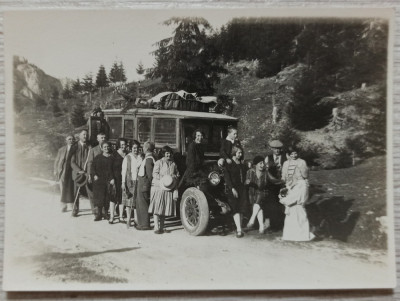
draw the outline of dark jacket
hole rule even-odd
[[[276,165],[275,161],[274,160],[273,154],[267,156],[268,166],[268,170],[272,176],[276,178],[277,179],[281,179],[282,171],[283,164],[287,159],[285,154],[281,154],[280,166]]]
[[[233,144],[230,140],[224,139],[223,141],[222,139],[220,150],[220,157],[226,160],[227,159],[229,158],[230,160],[232,157],[232,149],[234,145],[238,146],[242,146],[241,145],[239,140],[235,140]]]

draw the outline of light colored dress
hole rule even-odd
[[[172,176],[174,178],[178,178],[179,175],[176,164],[172,161],[162,158],[155,163],[153,171],[153,177],[151,191],[151,195],[149,209],[149,213],[151,213],[163,216],[174,216],[176,213],[176,205],[173,199],[174,190],[168,191],[160,188],[160,180],[163,176],[168,175]]]
[[[122,194],[122,199],[123,205],[130,207],[135,207],[136,203],[137,193],[137,176],[140,165],[141,167],[142,159],[140,155],[134,156],[131,152],[124,157],[122,164],[121,176],[122,174],[122,184],[124,184],[127,192]]]
[[[288,189],[287,195],[279,200],[285,207],[285,212],[286,216],[285,219],[282,240],[299,241],[310,241],[315,237],[313,233],[311,233],[306,211],[304,206],[309,197],[308,168],[305,161],[301,159],[297,159],[295,160],[291,160],[285,161],[282,170],[282,178],[285,182]]]

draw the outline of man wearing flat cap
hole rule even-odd
[[[280,231],[283,227],[285,215],[284,214],[284,206],[279,203],[279,197],[280,185],[271,185],[270,190],[270,194],[266,205],[266,209],[265,216],[270,218],[270,223],[269,230],[274,231]],[[283,163],[287,160],[286,156],[283,152],[283,143],[278,140],[273,140],[268,143],[273,153],[265,157],[265,162],[269,172],[273,177],[277,179],[281,179]]]
[[[283,144],[281,141],[277,140],[273,140],[269,142],[269,146],[272,150],[272,154],[268,155],[265,159],[265,162],[268,167],[269,172],[277,179],[281,179],[281,174],[283,163],[287,160],[286,155],[284,155],[282,150],[283,148]]]

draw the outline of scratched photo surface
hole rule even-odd
[[[123,10],[95,10],[9,11],[4,14],[6,85],[6,200],[4,273],[3,289],[7,291],[150,290],[224,290],[393,288],[395,284],[392,184],[392,93],[393,11],[381,9],[350,10],[218,9],[166,10],[127,9]]]

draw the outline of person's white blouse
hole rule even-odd
[[[127,155],[126,155],[123,161],[122,166],[122,183],[125,183],[127,168],[127,161],[128,161],[127,157],[129,156],[131,160],[131,178],[136,181],[137,179],[138,170],[141,164],[142,160],[141,156],[137,155],[137,157],[134,157],[131,152]]]

